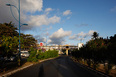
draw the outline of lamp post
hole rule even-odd
[[[47,49],[47,34],[46,36],[46,51]]]
[[[16,19],[13,14],[12,14],[16,21],[20,22],[19,23],[19,66],[20,64],[20,55],[21,51],[20,38],[20,27],[23,25],[29,25],[27,24],[21,24],[20,21],[20,0],[18,0],[19,6],[19,8],[18,8],[14,5],[10,4],[6,4],[8,7],[9,5],[11,9],[12,6],[16,8],[19,14],[19,20]],[[10,12],[12,13],[12,11]]]

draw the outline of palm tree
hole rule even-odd
[[[99,35],[97,32],[94,32],[92,36],[94,39],[97,39]]]

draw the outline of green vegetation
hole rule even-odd
[[[95,70],[98,66],[98,64],[102,64],[100,63],[104,64],[104,68],[106,73],[108,74],[109,73],[111,68],[112,68],[112,66],[116,64],[116,55],[115,57],[116,53],[116,33],[115,35],[110,37],[110,39],[106,38],[108,39],[98,38],[98,34],[96,33],[95,32],[92,36],[94,37],[89,41],[81,48],[78,50],[73,50],[72,55],[74,57],[79,61],[77,62],[80,62],[84,64],[86,64],[90,67],[93,67]]]
[[[2,36],[2,41],[1,46],[0,46],[2,50],[1,49],[1,53],[5,55],[6,56],[12,55],[12,54],[17,52],[18,46],[18,37],[14,36],[14,37],[9,36],[5,37],[7,36]]]
[[[19,51],[18,52],[19,38],[19,33],[16,31],[18,30],[12,22],[8,23],[5,23],[1,24],[0,22],[0,36],[1,34],[0,39],[0,55],[3,57],[9,57],[13,55],[14,53],[18,53]],[[21,50],[26,50],[24,49],[29,50],[31,51],[29,51],[30,53],[30,57],[29,55],[28,61],[33,62],[37,62],[39,58],[40,59],[45,59],[54,57],[58,56],[58,51],[54,50],[49,50],[45,52],[41,52],[41,51],[40,49],[38,53],[36,49],[35,50],[36,46],[37,40],[35,40],[35,39],[32,35],[28,34],[26,35],[22,33],[21,34],[21,39],[20,37],[21,45]]]
[[[37,54],[37,50],[32,47],[31,46],[29,53],[30,51],[30,55],[28,59],[27,60],[27,61],[32,62],[37,62],[39,60],[36,58]]]
[[[37,58],[41,60],[42,59],[44,59],[56,57],[58,56],[58,51],[54,50],[49,50],[45,52],[44,53],[40,51],[41,52],[38,52]]]
[[[13,25],[11,21],[10,23],[5,23],[1,24],[0,22],[0,55],[4,56],[2,57],[6,56],[10,56],[14,54],[14,53],[18,53],[17,48],[18,50],[19,40],[19,33],[16,31],[19,30],[15,27],[14,23]],[[21,43],[21,47],[22,51],[24,49],[29,49],[31,47],[36,47],[37,40],[35,40],[35,38],[31,35],[26,35],[22,33],[21,34],[21,41],[20,39]]]
[[[39,50],[37,53],[37,50],[36,50],[32,48],[31,47],[30,55],[28,59],[29,62],[37,62],[39,60],[50,58],[57,57],[58,55],[58,51],[54,50],[49,50],[45,52],[42,52],[42,50]]]

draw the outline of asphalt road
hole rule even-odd
[[[10,76],[8,77],[104,77],[102,76],[101,76],[92,71],[85,68],[83,68],[79,65],[78,64],[73,62],[68,56],[61,56],[55,59],[50,60],[42,62],[27,68],[14,74],[13,74]]]

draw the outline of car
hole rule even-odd
[[[28,51],[21,51],[21,57],[29,57],[29,55],[30,55]]]
[[[18,56],[14,55],[10,57],[9,60],[12,61],[17,61],[17,57]]]
[[[8,56],[4,57],[4,60],[8,62],[13,62],[17,61],[18,58],[16,54],[14,55],[15,54],[11,55],[7,57]]]
[[[1,54],[0,57],[0,62],[4,61],[4,58]]]

